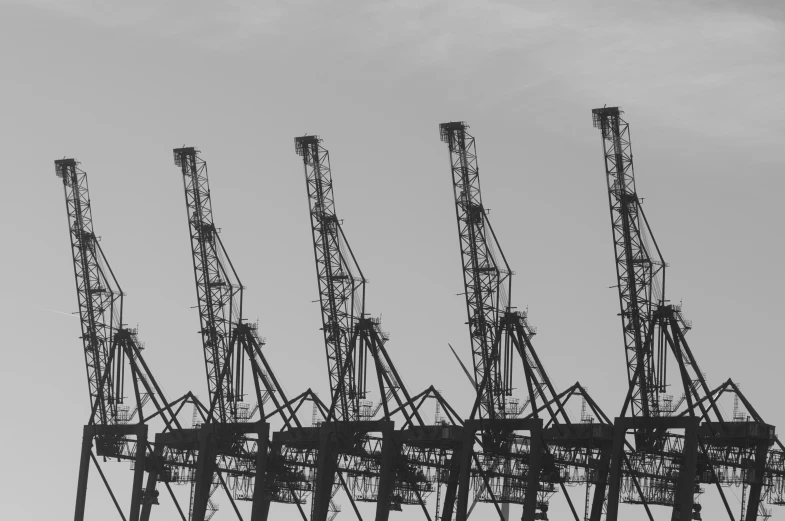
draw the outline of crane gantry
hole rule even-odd
[[[366,313],[365,298],[366,281],[335,212],[334,192],[328,151],[317,136],[295,137],[295,151],[303,160],[308,200],[331,396],[326,422],[321,425],[322,432],[314,504],[314,521],[325,520],[327,502],[336,476],[351,483],[347,490],[350,501],[376,501],[376,521],[386,520],[391,509],[400,510],[403,504],[419,505],[430,520],[424,499],[436,489],[437,495],[436,518],[440,516],[441,484],[446,484],[443,519],[451,519],[457,478],[450,470],[457,457],[460,441],[459,430],[445,426],[456,426],[460,421],[456,413],[432,386],[416,396],[412,396],[403,382],[387,350],[388,335],[382,331],[380,320]],[[446,415],[444,426],[427,424],[420,409],[428,397],[435,399]],[[338,460],[349,457],[361,472],[344,478]],[[369,399],[375,384],[380,402],[374,406]],[[398,416],[403,422],[402,428],[394,431],[394,420]]]
[[[512,273],[491,224],[482,200],[475,142],[462,121],[440,124],[440,138],[448,144],[463,270],[464,290],[477,393],[469,420],[465,421],[467,432],[475,429],[481,432],[480,452],[491,455],[482,459],[483,470],[492,477],[492,486],[473,485],[482,492],[477,499],[497,503],[519,503],[523,505],[523,520],[547,519],[548,500],[559,485],[576,521],[579,515],[566,489],[565,484],[583,483],[586,488],[584,519],[599,520],[603,510],[611,440],[610,421],[578,382],[564,393],[557,392],[532,344],[535,329],[529,324],[526,312],[517,310],[511,305]],[[470,478],[469,446],[465,450],[462,468],[457,520],[466,519]],[[574,396],[581,396],[590,406],[594,420],[575,422],[568,413],[567,402]],[[527,397],[523,406],[512,396],[514,368],[519,362],[522,366]],[[529,431],[526,437],[515,431]],[[594,493],[590,500],[590,489],[593,485]]]
[[[312,487],[307,475],[315,460],[315,445],[307,441],[313,437],[313,429],[303,426],[296,413],[304,401],[314,401],[317,408],[324,406],[310,389],[289,400],[263,353],[264,340],[258,335],[257,325],[246,320],[243,311],[243,286],[223,244],[214,222],[206,163],[193,146],[173,150],[175,165],[180,167],[183,178],[204,357],[209,396],[208,417],[200,430],[200,449],[191,517],[191,521],[204,521],[213,489],[213,477],[218,470],[236,477],[228,494],[230,499],[252,500],[251,520],[255,521],[267,518],[271,501],[295,504],[304,520],[308,519],[302,507]],[[277,417],[283,424],[282,431],[270,437],[268,419]],[[253,394],[246,392],[246,375],[250,371]],[[265,410],[264,403],[272,401],[272,410]],[[295,448],[284,443],[284,439],[301,447]],[[248,398],[256,399],[253,406]]]
[[[204,404],[191,392],[169,402],[144,359],[137,330],[126,325],[123,314],[124,294],[95,234],[86,174],[75,159],[55,160],[56,174],[63,182],[91,411],[83,431],[74,520],[84,521],[90,464],[94,464],[123,521],[150,521],[163,483],[183,521],[209,521],[218,509],[211,496],[222,488],[240,520],[239,499],[251,502],[250,521],[267,521],[272,502],[295,504],[303,521],[333,521],[339,510],[333,497],[343,489],[357,518],[362,519],[359,502],[375,503],[375,521],[388,521],[391,511],[412,507],[430,521],[466,521],[477,502],[491,503],[500,519],[509,519],[509,504],[523,505],[522,521],[547,520],[552,499],[561,491],[574,521],[618,521],[621,504],[641,505],[650,521],[654,521],[658,505],[673,521],[702,520],[701,494],[711,487],[731,521],[757,521],[771,518],[770,505],[785,505],[785,447],[733,380],[711,388],[686,338],[692,325],[665,295],[666,263],[643,210],[634,175],[629,127],[618,106],[593,109],[593,125],[601,130],[628,385],[620,415],[611,422],[579,382],[559,393],[534,347],[528,313],[513,307],[511,270],[483,204],[474,138],[463,121],[440,124],[440,139],[448,145],[472,360],[471,368],[463,367],[475,390],[468,418],[463,419],[433,386],[411,395],[392,359],[381,321],[366,311],[366,280],[336,213],[329,154],[317,136],[295,137],[295,149],[304,166],[330,396],[323,403],[310,388],[290,400],[268,362],[257,324],[245,319],[243,286],[215,225],[206,163],[192,146],[172,150],[183,179],[208,399]],[[127,517],[99,464],[98,457],[131,462],[133,473]],[[172,484],[190,484],[190,505],[181,508]],[[583,505],[577,505],[566,488],[572,485],[584,486]],[[423,406],[429,398],[436,401],[437,418],[429,423]],[[313,406],[313,421],[307,426],[298,416],[306,402]],[[179,417],[188,403],[195,408],[190,427]],[[726,490],[730,485],[741,486],[741,498],[734,503]],[[580,418],[575,419],[574,400],[582,399]],[[524,389],[524,402],[514,394],[518,387]],[[432,516],[427,499],[436,497]]]
[[[109,264],[94,230],[87,176],[75,159],[55,160],[56,175],[63,181],[82,336],[82,345],[86,364],[91,410],[89,421],[84,428],[77,489],[75,521],[83,521],[85,512],[90,461],[95,464],[121,518],[126,518],[95,456],[133,462],[134,472],[128,520],[149,520],[152,504],[158,504],[157,481],[163,481],[176,505],[180,508],[169,484],[195,464],[195,449],[177,414],[187,402],[199,407],[199,402],[190,392],[171,402],[167,400],[142,355],[144,344],[139,340],[136,329],[127,327],[123,315],[124,294]],[[148,440],[148,426],[151,420],[163,421],[164,430],[156,435],[155,445]],[[162,436],[178,447],[176,458],[172,458],[172,448],[162,441]],[[129,375],[133,395],[127,397]],[[142,486],[145,472],[149,474],[147,484]]]
[[[614,439],[608,498],[608,521],[617,520],[619,502],[669,506],[672,510],[672,519],[701,519],[698,497],[703,491],[701,484],[714,484],[731,521],[736,519],[722,486],[743,485],[740,518],[751,521],[770,515],[761,502],[766,499],[773,504],[782,504],[785,452],[774,434],[775,428],[764,421],[731,380],[714,389],[710,388],[685,337],[692,326],[683,316],[681,306],[671,303],[665,295],[665,273],[667,265],[652,232],[636,189],[629,126],[618,107],[604,107],[592,110],[593,125],[601,131],[612,228],[622,327],[627,365],[628,388],[621,414],[614,422]],[[734,415],[729,419],[720,404],[722,397],[734,397]],[[646,484],[641,488],[628,487],[625,482],[637,476],[646,476]],[[676,390],[684,393],[675,403],[668,388],[673,377],[676,373]],[[633,432],[634,447],[625,454],[623,448],[629,431]],[[622,459],[629,462],[627,471],[622,470]],[[747,411],[739,412],[739,401]]]

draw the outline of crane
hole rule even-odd
[[[454,426],[460,422],[459,417],[433,386],[416,396],[411,396],[387,350],[388,335],[382,330],[380,320],[369,315],[366,310],[365,291],[367,282],[335,212],[334,190],[329,155],[317,135],[295,137],[295,150],[303,161],[308,200],[331,397],[319,453],[320,463],[314,500],[314,521],[322,521],[326,514],[326,502],[336,475],[343,481],[338,461],[342,457],[352,458],[363,468],[371,469],[372,478],[348,476],[351,486],[350,500],[377,501],[376,520],[387,520],[390,508],[399,510],[402,504],[419,504],[429,519],[424,500],[435,485],[437,492],[437,518],[441,497],[440,483],[446,483],[444,510],[451,514],[457,478],[449,470],[456,460],[461,440],[458,430],[427,423],[420,411],[425,398],[434,398],[446,414],[445,424]],[[376,494],[363,495],[360,491],[369,489],[368,483],[379,480]],[[375,407],[369,398],[375,385],[380,402]],[[393,431],[393,419],[402,415],[403,428]],[[371,433],[381,433],[381,448],[377,450],[369,450],[380,443]],[[428,470],[435,470],[436,477],[428,479]]]
[[[214,223],[206,163],[193,146],[173,149],[175,165],[180,168],[183,178],[202,341],[209,395],[207,417],[200,433],[200,449],[191,516],[192,521],[204,521],[213,489],[213,477],[220,469],[235,477],[228,497],[252,501],[252,521],[266,519],[271,501],[295,504],[304,520],[308,519],[301,506],[312,488],[308,474],[315,463],[315,442],[307,443],[314,434],[311,428],[303,426],[296,413],[304,401],[313,401],[322,414],[324,406],[310,389],[289,400],[263,353],[264,340],[259,336],[257,324],[244,319],[243,298],[244,288],[221,240],[219,230]],[[268,420],[275,416],[283,422],[282,433],[274,433],[271,443]],[[246,391],[247,373],[251,375],[252,393]],[[266,411],[263,405],[271,400],[274,407]],[[292,446],[297,441],[302,449]],[[252,408],[249,398],[256,400]]]
[[[487,456],[480,462],[485,471],[494,477],[495,495],[489,486],[474,486],[481,491],[479,501],[523,504],[523,520],[547,519],[548,499],[560,485],[575,520],[580,516],[565,488],[566,483],[580,482],[586,486],[584,519],[599,520],[603,509],[611,436],[610,421],[578,382],[564,393],[558,393],[532,344],[536,329],[529,323],[527,313],[512,306],[512,272],[492,227],[482,199],[475,141],[465,122],[448,122],[440,125],[440,138],[448,145],[463,271],[464,290],[477,394],[467,425],[475,426],[482,434],[480,449]],[[581,396],[598,422],[574,422],[568,412],[567,401],[574,396]],[[469,488],[470,461],[467,454],[461,470],[463,482],[459,492],[458,521],[465,520]],[[523,406],[513,396],[514,366],[522,364],[527,398]],[[521,430],[529,431],[527,438],[515,433]],[[595,492],[590,500],[592,484]]]
[[[665,505],[672,508],[672,519],[700,519],[701,506],[697,501],[702,484],[714,484],[730,519],[736,519],[722,487],[739,481],[734,477],[739,470],[743,487],[740,518],[749,521],[771,515],[760,500],[768,498],[771,503],[782,503],[782,446],[775,436],[775,427],[766,423],[730,379],[715,389],[710,388],[685,337],[693,325],[683,317],[682,308],[666,298],[665,287],[667,264],[655,239],[636,188],[629,124],[623,119],[619,107],[605,107],[592,110],[593,125],[601,131],[611,219],[622,327],[627,366],[628,388],[620,416],[616,419],[608,498],[608,521],[617,519],[619,502]],[[646,486],[635,490],[625,486],[625,481],[636,475],[647,475]],[[629,454],[622,454],[622,444],[629,431],[633,431],[635,446]],[[720,400],[734,398],[734,414],[730,419],[723,411]],[[671,385],[684,394],[675,402],[669,389]],[[621,459],[630,461],[627,476],[622,474]]]
[[[95,456],[133,462],[134,471],[129,521],[149,520],[151,506],[158,503],[157,480],[164,482],[176,505],[177,501],[169,485],[173,473],[194,463],[194,447],[188,448],[187,438],[177,414],[186,403],[199,404],[191,392],[172,402],[167,400],[142,355],[144,344],[139,339],[137,329],[127,327],[123,315],[124,294],[101,247],[99,237],[95,234],[86,173],[73,158],[55,160],[56,174],[63,182],[73,263],[90,400],[90,418],[84,428],[77,489],[75,521],[84,520],[90,461],[95,464],[121,518],[126,518]],[[148,442],[148,426],[153,418],[163,422],[165,435],[180,444],[179,459],[171,460],[165,456],[165,444]],[[148,474],[147,486],[142,486],[145,470]],[[129,382],[132,394],[128,396]]]

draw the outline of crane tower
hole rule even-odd
[[[461,440],[458,415],[432,386],[416,396],[412,396],[403,382],[387,350],[388,335],[381,330],[381,322],[366,312],[365,294],[366,282],[335,211],[334,192],[328,152],[317,136],[295,137],[295,151],[303,160],[308,199],[331,396],[327,421],[323,424],[314,505],[314,521],[323,521],[326,513],[326,501],[336,475],[341,483],[348,468],[339,468],[339,460],[348,458],[365,471],[355,478],[348,472],[350,501],[377,501],[376,521],[387,520],[390,510],[400,510],[403,504],[419,505],[430,519],[424,500],[436,490],[436,518],[442,502],[441,519],[449,519],[452,514],[458,475],[450,471],[456,462]],[[421,410],[424,400],[431,397],[446,414],[443,425],[426,423]],[[374,405],[370,398],[375,386],[380,401]],[[402,428],[394,430],[394,420],[398,416],[403,422]],[[445,485],[444,500],[441,485]]]
[[[527,313],[513,307],[511,296],[513,274],[492,227],[482,199],[475,141],[464,122],[448,122],[440,125],[440,138],[448,145],[458,227],[468,324],[477,392],[470,419],[465,422],[468,431],[481,431],[480,451],[486,455],[480,463],[483,471],[491,477],[473,487],[483,492],[477,498],[482,501],[523,504],[523,520],[547,519],[549,497],[558,489],[562,491],[575,520],[580,521],[578,511],[567,492],[566,485],[577,483],[585,485],[584,519],[599,520],[603,509],[611,438],[610,421],[578,383],[563,393],[558,393],[533,346],[532,339],[536,331],[529,323]],[[464,451],[457,519],[463,521],[467,514],[470,469],[469,450]],[[593,421],[575,422],[568,413],[567,402],[574,396],[582,396],[593,412]],[[523,405],[512,396],[514,367],[520,363],[528,396]],[[527,436],[515,431],[529,431]]]
[[[76,497],[75,521],[84,520],[90,462],[94,464],[122,519],[126,519],[110,485],[100,467],[96,456],[132,462],[134,470],[130,507],[127,519],[134,521],[149,519],[152,505],[158,504],[157,481],[163,481],[178,509],[177,500],[169,484],[179,472],[185,472],[195,461],[195,452],[177,414],[185,403],[199,404],[191,392],[172,402],[168,402],[142,355],[144,344],[138,339],[137,329],[126,327],[123,316],[124,294],[109,264],[94,230],[87,176],[75,159],[55,160],[56,175],[63,181],[82,336],[82,345],[86,363],[91,411],[89,421],[84,428]],[[154,444],[149,441],[149,422],[156,419],[164,423],[164,431],[156,435]],[[176,458],[170,456],[170,447],[160,441],[162,435],[181,448]],[[147,486],[143,485],[145,471],[148,475]],[[132,395],[127,397],[130,382]]]
[[[271,501],[296,505],[302,517],[307,519],[302,507],[312,487],[308,474],[315,461],[314,429],[303,426],[295,411],[306,401],[315,401],[318,409],[322,404],[310,389],[289,400],[263,353],[264,340],[258,335],[257,325],[245,319],[243,304],[244,288],[221,240],[219,230],[214,223],[207,167],[194,147],[184,147],[173,150],[175,165],[179,167],[183,178],[204,357],[209,396],[207,420],[200,430],[200,449],[191,517],[191,521],[204,521],[212,492],[215,473],[220,471],[236,477],[228,493],[230,501],[236,499],[252,501],[252,521],[267,519]],[[268,420],[276,417],[282,424],[282,432],[274,433],[271,441]],[[248,383],[252,385],[251,393],[245,389]],[[272,407],[265,409],[267,401],[272,401]]]
[[[764,421],[730,379],[717,388],[710,388],[686,339],[692,324],[684,318],[681,307],[666,299],[665,286],[667,265],[644,212],[636,187],[629,126],[618,107],[604,107],[592,110],[593,123],[601,132],[611,219],[623,335],[629,385],[621,413],[614,423],[614,438],[608,497],[608,521],[618,519],[618,502],[643,504],[651,516],[648,505],[662,505],[671,508],[671,519],[701,519],[701,506],[698,500],[704,485],[714,485],[730,519],[736,519],[724,488],[732,484],[743,484],[740,519],[751,521],[771,515],[761,501],[766,499],[772,504],[782,503],[783,471],[783,447],[774,435],[774,427]],[[720,402],[734,396],[734,416],[728,419]],[[626,483],[636,477],[647,477],[644,487],[632,488]],[[683,392],[675,401],[669,388],[675,379],[675,392]],[[739,402],[746,411],[738,412]]]

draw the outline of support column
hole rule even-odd
[[[132,484],[131,503],[130,508],[129,521],[139,521],[140,512],[143,494],[143,483],[145,468],[145,457],[147,446],[147,435],[148,427],[144,424],[140,424],[136,426],[136,451],[134,465],[134,475]]]
[[[694,492],[696,480],[698,441],[697,434],[698,420],[692,417],[690,422],[685,428],[683,463],[680,473],[675,504],[671,519],[673,521],[688,521],[692,518]]]
[[[332,422],[326,422],[321,424],[319,436],[319,448],[317,458],[316,482],[313,500],[313,514],[312,521],[326,521],[328,514],[330,500],[332,496],[332,491],[337,465],[335,459],[337,455],[332,449],[333,441],[335,436],[340,434],[336,432],[336,425]]]
[[[527,479],[527,487],[525,493],[522,517],[522,521],[533,521],[536,519],[537,495],[541,466],[543,448],[542,435],[542,420],[532,420],[532,424],[530,427],[530,450],[529,465]]]
[[[84,518],[90,460],[90,456],[92,449],[92,442],[95,431],[93,426],[85,425],[83,431],[83,436],[81,449],[79,470],[77,488],[77,492],[74,521],[83,521]]]
[[[395,472],[393,464],[393,458],[395,451],[393,436],[393,422],[383,422],[382,427],[382,449],[378,495],[375,521],[387,521],[389,517],[391,495],[393,491],[395,480]]]
[[[143,497],[143,503],[140,517],[140,521],[149,521],[153,504],[155,504],[156,490],[158,479],[160,460],[159,450],[156,446],[154,457],[153,455],[154,461],[147,469],[148,473],[148,478]]]
[[[267,453],[269,441],[269,424],[261,420],[256,425],[257,442],[256,471],[254,482],[254,489],[252,503],[251,521],[266,521],[269,511],[270,501],[266,500],[264,486],[267,481]]]
[[[618,521],[618,508],[620,497],[621,476],[624,442],[626,435],[626,426],[623,418],[616,418],[614,422],[613,431],[613,436],[608,484],[607,512],[606,521]]]
[[[755,475],[750,487],[748,499],[747,510],[745,517],[745,521],[756,521],[758,517],[758,509],[760,504],[763,481],[763,475],[765,468],[769,444],[766,442],[759,442],[756,448],[755,459],[755,467],[754,469]]]
[[[191,521],[204,521],[206,514],[207,506],[210,496],[212,481],[215,469],[215,456],[214,443],[212,443],[212,439],[214,432],[214,425],[210,424],[203,424],[199,431],[198,437],[199,449],[197,460],[194,491],[192,517]]]
[[[464,425],[463,438],[463,449],[459,456],[459,467],[457,491],[458,498],[457,503],[456,521],[466,521],[467,517],[469,491],[471,487],[471,464],[474,447],[474,436],[475,432],[479,426],[477,420],[467,420]]]
[[[597,480],[594,491],[590,516],[590,521],[600,521],[602,513],[602,508],[605,501],[605,496],[608,485],[609,466],[611,462],[612,445],[606,443],[601,447],[600,452],[599,468],[597,470]]]
[[[441,521],[452,521],[453,512],[455,505],[456,493],[457,491],[461,465],[461,456],[465,447],[463,444],[461,448],[454,450],[449,461],[449,470],[442,512]]]

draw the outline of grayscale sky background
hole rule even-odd
[[[670,269],[669,293],[695,324],[689,340],[711,385],[733,377],[767,420],[784,430],[782,318],[785,311],[783,261],[785,102],[785,8],[781,2],[645,1],[474,2],[470,1],[218,2],[173,1],[7,0],[0,7],[3,254],[0,258],[4,285],[0,301],[3,471],[0,486],[4,518],[17,520],[66,519],[72,514],[82,424],[89,415],[78,319],[50,311],[74,312],[76,304],[62,187],[52,160],[75,156],[89,175],[96,232],[127,297],[126,317],[147,344],[146,358],[172,397],[191,389],[206,395],[181,177],[170,154],[174,146],[197,145],[209,165],[216,221],[245,286],[247,318],[258,319],[270,361],[291,393],[312,386],[326,396],[327,380],[302,165],[293,148],[293,136],[318,133],[331,153],[338,214],[369,282],[369,308],[391,334],[390,351],[411,390],[434,384],[465,415],[473,393],[446,345],[449,341],[469,361],[459,255],[446,145],[439,141],[438,123],[464,119],[476,137],[486,206],[515,275],[514,303],[529,309],[540,357],[561,390],[579,379],[611,417],[621,410],[626,382],[611,237],[599,132],[591,127],[590,109],[606,104],[622,106],[631,125],[639,192]],[[89,519],[105,519],[111,511],[94,473]],[[276,519],[297,519],[294,508],[283,508]],[[226,501],[215,520],[232,518]],[[352,518],[347,503],[339,519]]]

